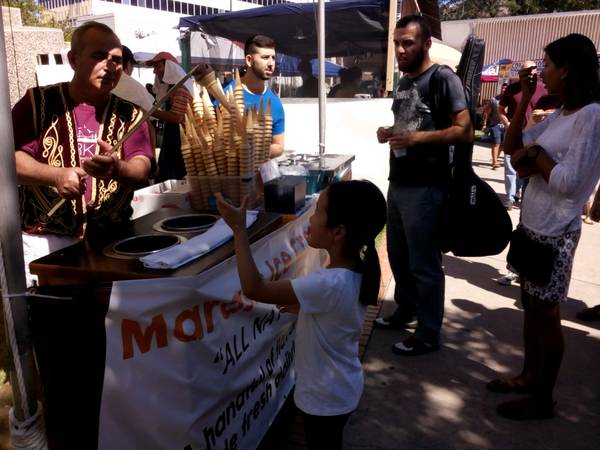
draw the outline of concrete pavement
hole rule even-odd
[[[575,318],[576,311],[600,303],[600,224],[585,225],[576,255],[568,302],[561,307],[566,345],[565,354],[556,389],[557,415],[553,420],[514,422],[498,416],[495,412],[496,405],[504,400],[514,398],[513,394],[495,394],[485,390],[484,383],[493,377],[518,373],[522,359],[521,331],[523,316],[517,301],[519,286],[502,286],[493,281],[505,273],[506,251],[499,255],[479,258],[459,258],[449,255],[444,257],[446,280],[446,299],[442,349],[431,354],[413,357],[400,357],[391,352],[391,345],[407,336],[407,332],[374,330],[363,361],[365,372],[365,390],[359,408],[351,417],[345,433],[345,450],[408,449],[467,449],[522,450],[553,449],[600,449],[600,322],[583,323]],[[499,193],[504,193],[503,169],[491,171],[489,148],[477,146],[474,155],[474,166],[477,173]],[[382,314],[393,311],[393,278],[386,288]],[[517,224],[519,209],[513,209],[510,213],[513,223]]]

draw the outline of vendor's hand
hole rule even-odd
[[[215,195],[217,202],[217,206],[219,213],[223,219],[235,233],[237,231],[246,230],[246,209],[248,201],[248,196],[246,195],[242,200],[240,207],[238,208],[227,202],[219,191]]]
[[[377,130],[377,139],[379,143],[386,143],[392,135],[392,127],[379,127]]]
[[[100,154],[92,156],[92,157],[83,161],[82,166],[86,173],[89,175],[99,179],[116,179],[119,173],[119,169],[121,162],[113,151],[113,148],[106,142],[99,139],[98,144],[100,148]]]
[[[537,67],[533,66],[528,68],[519,70],[519,78],[521,86],[522,98],[531,99],[536,90],[537,82],[537,77],[536,68]]]
[[[534,163],[527,158],[525,149],[521,148],[516,150],[511,156],[511,164],[517,173],[520,178],[524,178],[529,176],[537,172],[537,168]]]
[[[392,135],[389,140],[389,145],[391,150],[398,149],[407,148],[415,145],[414,136],[415,138],[415,132],[411,131],[402,131]]]
[[[61,197],[68,200],[76,198],[84,194],[86,187],[85,180],[87,176],[84,170],[78,167],[73,167],[71,168],[62,168],[58,169],[57,175],[54,186],[60,196]]]

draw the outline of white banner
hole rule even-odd
[[[113,283],[106,323],[107,353],[99,429],[99,449],[230,450],[249,450],[257,447],[293,385],[293,372],[295,315],[282,312],[274,306],[252,302],[241,295],[235,257],[197,276],[120,282]],[[272,280],[302,276],[320,267],[323,254],[307,246],[306,235],[312,210],[251,246],[262,276]]]

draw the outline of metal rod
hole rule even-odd
[[[37,409],[36,371],[34,363],[31,338],[28,322],[27,302],[24,294],[26,289],[22,240],[17,185],[15,154],[11,116],[8,77],[5,64],[4,69],[0,69],[0,153],[3,164],[0,164],[0,209],[3,213],[0,218],[0,241],[2,245],[2,254],[6,276],[6,288],[8,292],[4,292],[4,311],[10,313],[14,326],[10,328],[8,322],[6,331],[10,338],[14,338],[17,348],[11,348],[13,366],[9,373],[13,394],[14,413],[19,422],[34,415]],[[3,24],[0,20],[0,61],[7,61]]]
[[[319,106],[319,155],[322,156],[325,152],[325,146],[326,108],[325,75],[325,7],[324,0],[319,0],[318,5],[318,65],[319,71],[318,84]]]
[[[194,73],[198,69],[205,64],[202,63],[195,66],[181,79],[168,90],[166,94],[157,101],[155,103],[152,108],[149,109],[136,124],[129,128],[128,132],[119,139],[117,143],[113,147],[109,155],[111,155],[134,133],[145,121],[149,119],[154,112],[158,110],[163,103],[172,95],[174,91],[183,85]]]
[[[389,3],[388,32],[388,42],[386,64],[386,75],[385,88],[387,92],[393,91],[394,69],[394,53],[393,35],[397,18],[397,0],[390,0]]]

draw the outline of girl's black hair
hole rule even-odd
[[[567,67],[568,71],[565,82],[564,105],[569,108],[578,108],[600,100],[600,84],[598,72],[598,59],[595,46],[589,38],[583,35],[574,33],[555,40],[546,46],[545,52],[555,65],[559,67]]]
[[[359,298],[363,305],[373,305],[377,303],[381,274],[378,256],[375,247],[375,239],[386,223],[387,215],[386,201],[380,190],[371,182],[364,180],[352,180],[333,183],[328,189],[327,224],[330,228],[339,225],[345,226],[346,236],[346,251],[348,256],[360,255],[364,247],[362,262],[362,279]]]

